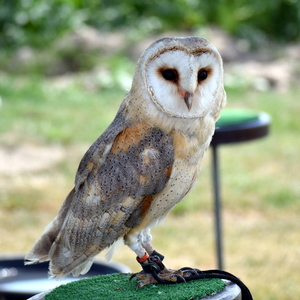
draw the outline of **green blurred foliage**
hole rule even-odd
[[[31,45],[37,47],[44,47],[66,32],[73,30],[85,24],[93,26],[103,31],[116,30],[122,28],[131,29],[137,37],[156,32],[167,30],[189,30],[210,24],[218,25],[230,33],[248,39],[255,44],[266,38],[285,42],[299,40],[300,32],[300,0],[274,0],[270,1],[252,0],[135,0],[120,1],[114,0],[0,0],[0,47],[17,47],[23,45]]]

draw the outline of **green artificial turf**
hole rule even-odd
[[[169,285],[155,284],[148,285],[141,288],[136,288],[137,279],[129,280],[130,274],[113,273],[115,274],[101,275],[68,283],[68,284],[59,286],[50,293],[46,295],[45,300],[77,300],[112,299],[128,299],[132,300],[149,299],[157,299],[161,300],[172,299],[176,300],[195,299],[199,299],[216,293],[223,289],[225,285],[223,281],[219,279],[205,279],[190,281],[186,283],[173,284]]]
[[[231,125],[248,122],[251,121],[258,119],[258,112],[252,110],[244,109],[224,109],[221,113],[220,119],[216,122],[216,127],[221,126]]]

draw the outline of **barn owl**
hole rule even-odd
[[[193,186],[200,170],[203,157],[210,143],[215,127],[215,123],[226,101],[226,95],[223,85],[223,71],[222,60],[218,51],[209,41],[200,37],[167,37],[159,40],[150,45],[141,56],[136,67],[131,89],[125,97],[112,123],[87,151],[80,162],[75,179],[75,186],[68,195],[57,215],[34,245],[26,257],[27,264],[49,261],[49,274],[54,277],[62,277],[71,273],[75,276],[86,273],[92,265],[95,256],[121,239],[132,249],[143,268],[154,256],[160,260],[164,257],[153,249],[150,229],[165,218],[170,210],[186,196]],[[173,273],[166,267],[160,263],[162,273]],[[154,281],[145,277],[145,284]]]

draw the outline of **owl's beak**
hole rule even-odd
[[[187,106],[188,110],[190,110],[192,106],[192,104],[193,94],[189,92],[185,92],[184,95],[184,101]]]

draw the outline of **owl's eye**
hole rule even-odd
[[[169,81],[174,81],[178,79],[178,74],[176,70],[174,69],[165,69],[161,71],[163,78]]]
[[[198,81],[202,81],[206,79],[208,74],[209,73],[205,70],[200,70],[198,73]]]

